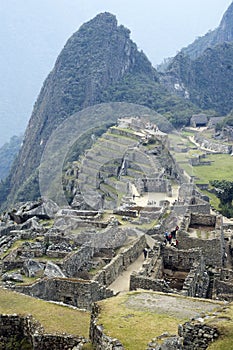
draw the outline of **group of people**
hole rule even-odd
[[[167,230],[164,234],[164,243],[165,245],[170,244],[171,246],[178,247],[177,232],[179,230],[179,226],[177,225],[174,230],[173,230],[169,233]],[[150,249],[149,249],[146,247],[143,249],[144,259],[148,259],[147,258],[149,254]]]
[[[168,231],[165,232],[164,237],[164,243],[165,245],[170,244],[172,246],[176,246],[177,248],[178,244],[177,235],[177,231],[179,230],[179,226],[175,226],[177,227],[169,233]]]

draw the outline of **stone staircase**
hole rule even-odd
[[[95,209],[99,208],[112,209],[118,205],[118,200],[121,196],[121,193],[125,193],[127,190],[127,183],[126,179],[118,179],[118,174],[122,164],[123,159],[129,148],[135,147],[138,143],[138,140],[131,134],[122,136],[116,133],[114,128],[101,136],[89,151],[88,149],[81,160],[78,179],[79,189],[84,198],[84,200],[90,202],[89,205],[94,205]]]
[[[130,131],[118,129],[116,127],[112,127],[96,141],[92,148],[86,151],[80,162],[79,174],[78,178],[79,190],[85,201],[89,206],[95,209],[113,209],[120,205],[122,198],[126,196],[128,197],[132,196],[130,183],[134,183],[136,179],[145,177],[154,178],[160,177],[161,169],[161,165],[158,157],[146,153],[146,148],[142,144],[140,137],[140,133],[134,133],[131,129]]]

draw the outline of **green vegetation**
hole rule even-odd
[[[10,170],[10,168],[20,148],[23,138],[22,136],[13,136],[8,143],[5,143],[0,149],[0,165],[1,163],[0,172],[0,181],[2,178],[2,180],[6,178]]]
[[[177,96],[169,94],[157,80],[145,73],[133,72],[125,75],[123,79],[115,84],[113,84],[103,93],[103,102],[106,102],[110,100],[116,102],[125,102],[139,104],[148,107],[165,116],[164,125],[162,125],[162,119],[159,124],[161,130],[165,130],[169,128],[169,123],[166,123],[166,117],[172,125],[176,127],[188,125],[191,115],[201,110],[188,101],[183,100]]]
[[[132,292],[125,295],[121,295],[116,298],[112,298],[99,302],[100,308],[100,314],[98,318],[98,323],[103,325],[105,334],[114,338],[116,338],[122,343],[126,350],[140,350],[145,349],[149,341],[167,331],[172,334],[177,334],[178,325],[185,322],[190,318],[190,314],[197,314],[198,310],[201,312],[205,310],[209,310],[209,302],[202,300],[201,304],[192,298],[185,298],[178,296],[169,296],[169,298],[174,298],[174,302],[175,304],[184,306],[178,311],[172,307],[173,300],[167,301],[163,300],[164,304],[161,304],[160,301],[152,302],[153,298],[153,295],[158,295],[161,293],[143,292],[143,296],[140,296],[141,292]],[[214,302],[211,306],[212,310],[219,308],[219,305]]]
[[[175,146],[177,145],[181,147],[188,147],[188,152],[179,152],[171,151],[174,157],[178,163],[181,168],[185,170],[185,172],[191,176],[194,176],[194,180],[196,184],[210,184],[208,183],[215,180],[222,181],[224,180],[229,181],[233,181],[233,163],[231,155],[227,154],[210,154],[206,156],[203,160],[205,162],[210,162],[210,165],[204,165],[192,166],[189,162],[191,158],[196,157],[206,152],[204,152],[198,149],[192,149],[197,147],[192,143],[190,148],[190,142],[189,137],[194,135],[195,132],[187,131],[183,131],[179,134],[172,134],[168,136],[171,141],[171,146]],[[218,210],[222,208],[219,208],[220,201],[217,195],[213,191],[201,191],[210,198],[210,202],[213,207]],[[203,136],[211,138],[211,131],[208,130],[203,132]],[[229,216],[231,214],[227,214],[227,209],[223,212]],[[211,190],[211,186],[209,186],[210,190]]]
[[[208,322],[211,326],[215,326],[219,329],[220,335],[219,339],[212,344],[209,345],[208,350],[233,350],[233,307],[232,302],[227,308],[223,308],[221,313],[219,313],[218,318],[217,320],[213,319]]]
[[[222,181],[217,180],[213,180],[209,182],[214,188],[217,197],[219,198],[220,202],[219,206],[223,215],[229,218],[229,217],[233,217],[233,207],[232,203],[233,199],[233,183],[232,181],[220,180]]]
[[[100,303],[101,307],[101,314],[99,318],[99,324],[103,324],[105,334],[114,338],[119,339],[127,350],[140,350],[145,349],[149,341],[157,335],[159,335],[169,330],[172,334],[176,334],[178,324],[183,321],[185,321],[174,317],[170,317],[166,315],[160,315],[155,312],[135,310],[130,309],[124,304],[127,299],[127,296],[121,296],[110,300],[105,300]]]
[[[0,297],[1,301],[0,308],[0,313],[13,314],[13,313],[25,315],[30,314],[37,320],[41,323],[44,328],[45,332],[58,333],[65,333],[82,336],[88,338],[88,334],[90,318],[90,313],[78,310],[37,299],[21,294],[4,289],[0,289]]]
[[[215,111],[224,116],[232,110],[233,100],[232,92],[233,71],[232,67],[233,47],[233,42],[225,42],[215,46],[211,42],[211,46],[200,54],[200,56],[195,59],[190,59],[189,54],[184,54],[185,50],[180,52],[174,59],[172,63],[169,67],[169,74],[177,76],[189,92],[190,100],[196,105],[205,110],[212,110],[211,114],[216,115]]]
[[[204,160],[206,161],[210,161],[212,165],[204,165],[192,167],[192,171],[194,176],[198,178],[197,183],[208,183],[209,181],[216,180],[224,180],[224,179],[229,181],[233,179],[233,164],[232,157],[228,154],[212,154],[207,156]]]
[[[113,125],[113,123],[109,123],[109,124],[99,126],[99,127],[92,128],[80,136],[73,145],[66,157],[66,159],[64,163],[64,168],[68,167],[67,166],[67,163],[72,162],[78,160],[79,156],[83,154],[85,150],[91,148],[91,145],[92,147],[94,141],[107,131],[107,129]]]

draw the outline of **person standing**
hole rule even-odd
[[[148,252],[147,248],[144,248],[143,251],[144,255],[144,259],[148,258],[147,257]]]

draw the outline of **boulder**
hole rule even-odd
[[[23,282],[23,278],[21,274],[19,273],[6,273],[2,275],[2,281],[4,282],[8,281],[19,282]]]
[[[51,278],[56,277],[65,277],[63,278],[67,277],[65,275],[59,267],[59,266],[51,262],[47,262],[46,267],[44,271],[44,276]]]
[[[44,272],[45,264],[43,264],[37,261],[30,259],[26,261],[25,260],[23,267],[24,272],[27,277],[33,277],[41,275]]]

